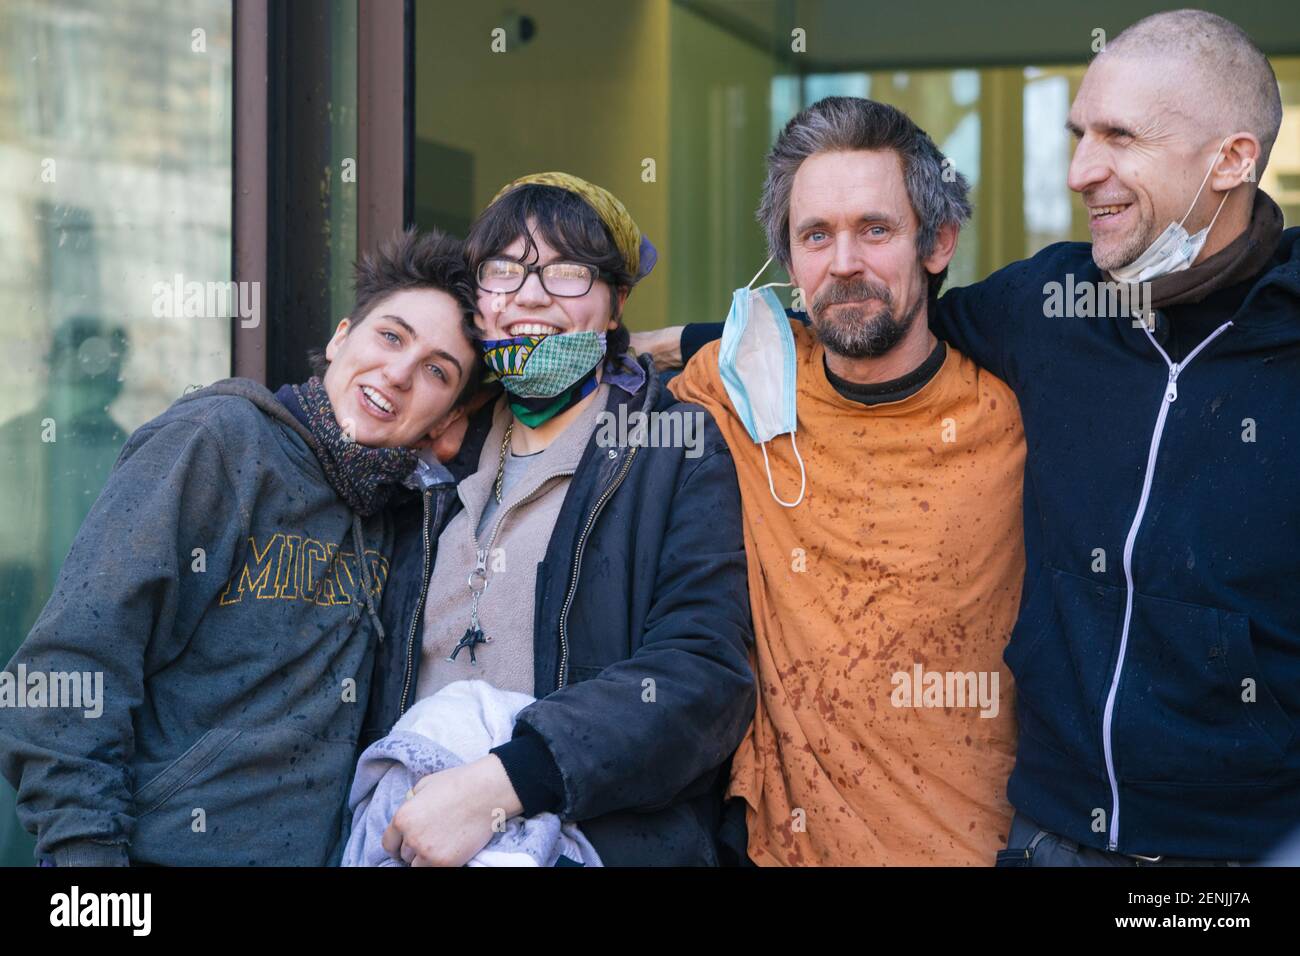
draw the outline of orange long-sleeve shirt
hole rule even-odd
[[[703,348],[670,387],[678,399],[699,403],[714,416],[733,454],[742,494],[749,585],[756,636],[754,664],[761,691],[756,716],[733,761],[730,794],[746,800],[750,858],[762,865],[991,865],[1006,839],[1011,813],[1004,791],[1015,754],[1014,686],[1001,656],[1017,614],[1024,565],[1021,496],[1025,444],[1016,401],[1008,386],[951,349],[936,376],[903,401],[867,406],[842,397],[826,379],[822,347],[806,327],[793,322],[798,358],[798,447],[808,472],[806,498],[795,508],[784,508],[772,499],[761,449],[749,438],[724,389],[718,370],[718,342]],[[767,446],[776,493],[788,501],[798,496],[799,472],[789,436],[780,436]]]

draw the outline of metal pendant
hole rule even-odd
[[[476,664],[475,645],[488,643],[488,639],[484,636],[484,632],[478,626],[471,626],[455,647],[447,660],[454,661],[461,650],[467,648],[469,652],[470,664]]]
[[[489,585],[486,569],[487,550],[478,550],[476,568],[469,574],[467,583],[472,595],[471,621],[468,629],[453,650],[447,660],[454,661],[461,650],[468,648],[471,665],[476,663],[475,645],[490,643],[491,639],[485,636],[480,623],[478,611],[479,601]]]

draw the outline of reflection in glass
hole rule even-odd
[[[224,317],[155,314],[155,284],[183,281],[222,282],[230,280],[231,10],[230,0],[116,0],[111,4],[49,0],[0,5],[0,256],[0,334],[6,344],[5,375],[0,380],[0,663],[7,663],[44,606],[69,546],[130,432],[161,411],[191,385],[212,382],[230,372],[230,321]],[[32,839],[16,824],[11,787],[0,779],[0,865],[32,865]]]

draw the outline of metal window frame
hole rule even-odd
[[[262,284],[263,320],[253,328],[231,321],[232,374],[273,386],[305,377],[301,344],[318,338],[316,300],[321,266],[329,257],[317,188],[321,151],[328,151],[322,112],[330,107],[319,91],[333,66],[319,55],[328,26],[319,6],[279,0],[233,0],[233,24],[232,279]],[[366,249],[413,221],[413,0],[351,0],[357,3],[357,249]]]
[[[233,0],[233,29],[232,212],[232,278],[237,282],[258,282],[265,290],[267,277],[269,134],[269,85],[267,67],[269,55],[269,0]],[[244,328],[239,320],[231,320],[232,374],[265,383],[267,378],[267,322],[264,318],[256,327]]]
[[[358,233],[358,250],[373,248],[377,242],[412,222],[413,194],[412,160],[414,135],[413,0],[358,0]]]

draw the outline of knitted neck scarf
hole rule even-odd
[[[339,425],[321,379],[314,376],[303,384],[290,387],[305,417],[304,423],[318,444],[316,452],[327,479],[334,490],[355,512],[367,517],[379,511],[415,468],[418,460],[413,452],[405,448],[383,448],[361,445],[347,435]]]

